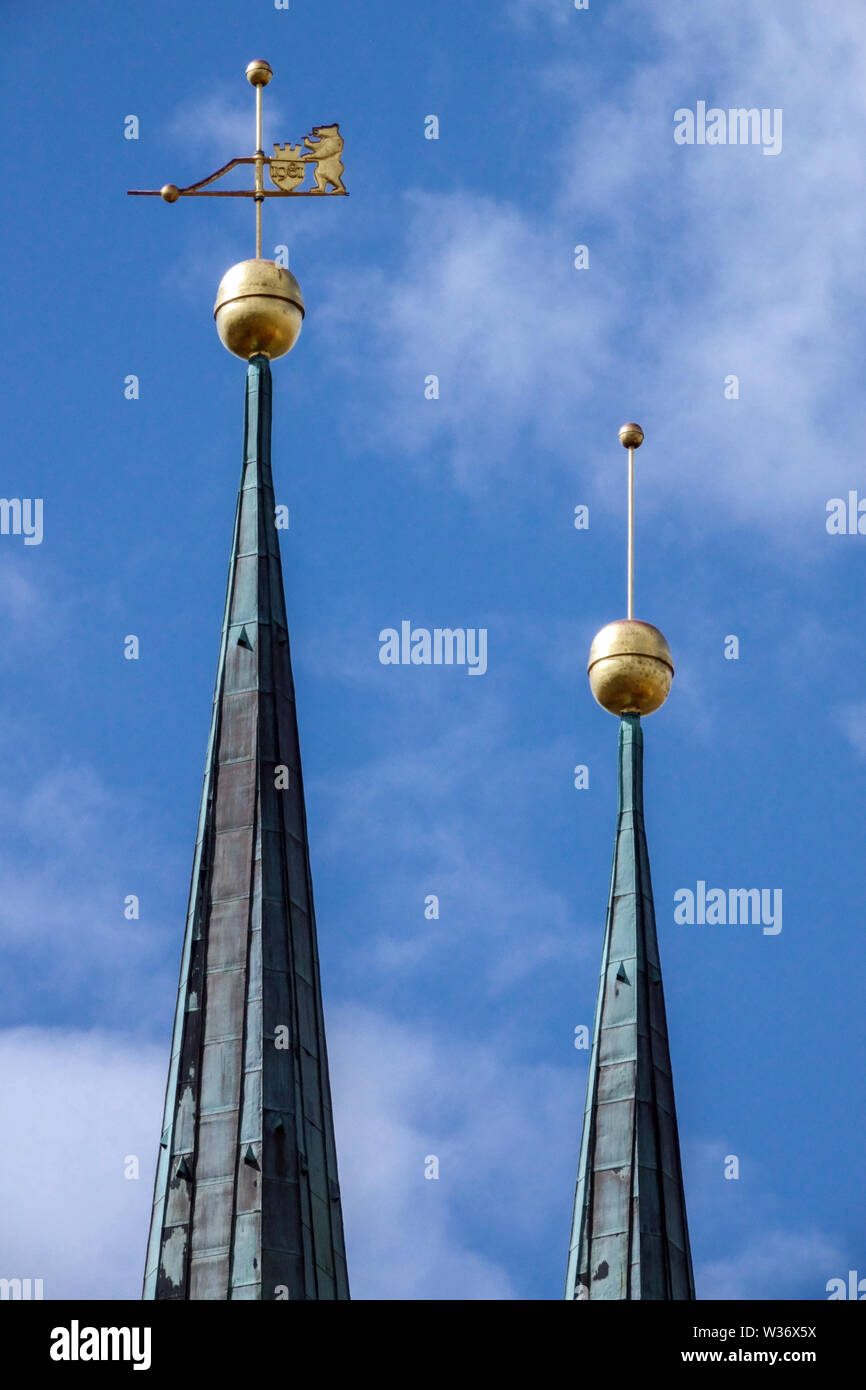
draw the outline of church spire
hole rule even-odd
[[[668,646],[659,629],[633,618],[634,556],[634,451],[644,440],[640,427],[630,423],[619,432],[629,454],[628,618],[604,627],[593,642],[589,660],[590,685],[598,703],[620,717],[618,820],[589,1072],[565,1295],[568,1300],[690,1300],[695,1298],[661,972],[643,814],[643,733],[640,718],[661,707],[669,692],[674,671]]]
[[[190,896],[143,1297],[158,1299],[345,1299],[348,1289],[292,674],[270,463],[271,377],[268,359],[258,354],[248,365],[244,460],[237,507],[211,727]]]
[[[262,147],[262,92],[273,76],[268,63],[256,59],[245,73],[256,94],[256,150],[186,188],[135,191],[173,204],[183,197],[241,197],[255,200],[256,258],[231,267],[219,285],[214,315],[222,344],[248,364],[243,460],[173,1035],[143,1295],[158,1300],[333,1300],[349,1298],[295,704],[271,469],[271,360],[292,350],[306,313],[298,282],[288,269],[261,257],[264,198],[344,195],[339,126],[314,127],[302,146],[276,146],[270,158]],[[213,190],[210,186],[238,165],[253,165],[253,189]],[[316,167],[316,188],[301,188],[310,164]],[[273,189],[263,187],[266,167]]]

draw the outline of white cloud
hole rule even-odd
[[[130,1006],[143,1011],[151,999],[159,1009],[170,997],[172,977],[176,976],[184,914],[178,910],[176,948],[166,969],[161,924],[147,901],[138,920],[127,920],[124,915],[125,895],[138,891],[139,841],[131,848],[118,824],[119,798],[86,763],[65,762],[27,783],[27,770],[36,757],[18,771],[12,790],[0,792],[0,952],[3,960],[0,987],[7,1018],[11,1009],[17,1017],[21,1006],[39,1009],[49,991],[55,1009],[86,997],[90,1017],[122,1019]],[[29,735],[14,751],[19,759],[31,742]]]
[[[506,14],[520,32],[527,32],[537,21],[546,21],[558,29],[566,25],[574,14],[574,0],[508,0]]]
[[[3,1212],[2,1277],[44,1279],[44,1298],[139,1298],[167,1060],[165,1049],[107,1032],[74,1032],[61,1029],[23,1028],[0,1032],[0,1105],[7,1139],[0,1149],[0,1206]],[[128,1155],[138,1155],[141,1175],[137,1181],[124,1178],[124,1162]]]
[[[571,1066],[521,1062],[500,1035],[480,1042],[389,1017],[366,1007],[344,1006],[329,1010],[329,1045],[352,1294],[358,1299],[510,1299],[527,1296],[527,1289],[508,1272],[521,1251],[530,1259],[559,1240],[565,1253],[584,1083]],[[2,1278],[43,1278],[45,1298],[139,1298],[169,1047],[106,1031],[24,1028],[0,1031],[0,1104],[9,1141],[0,1150],[0,1205],[4,1213]],[[770,1228],[759,1233],[753,1231],[737,1254],[697,1264],[696,1280],[699,1298],[728,1300],[803,1297],[804,1278],[814,1280],[814,1297],[822,1299],[827,1279],[847,1272],[844,1254],[821,1231]],[[131,1154],[139,1158],[139,1179],[125,1179],[123,1166]],[[725,1148],[717,1144],[690,1147],[716,1160]],[[439,1179],[425,1179],[425,1161],[438,1157]],[[695,1211],[706,1206],[707,1191],[695,1193]]]
[[[340,1169],[353,1296],[368,1299],[509,1299],[519,1293],[502,1260],[482,1253],[507,1212],[507,1236],[532,1248],[568,1206],[580,1092],[567,1068],[515,1063],[504,1046],[438,1039],[427,1029],[398,1022],[367,1009],[333,1009],[328,1021]],[[9,1140],[0,1153],[0,1206],[4,1212],[3,1277],[44,1279],[44,1297],[137,1299],[140,1291],[169,1049],[120,1034],[29,1028],[0,1032],[0,1107]],[[124,1162],[132,1154],[141,1160],[138,1181],[124,1179]],[[440,1161],[439,1180],[424,1179],[425,1159],[433,1153]],[[573,1124],[562,1125],[563,1099]]]
[[[854,749],[862,756],[866,757],[866,702],[859,702],[843,708],[837,712],[837,721],[846,737]]]
[[[252,156],[255,151],[255,90],[249,85],[245,92],[236,79],[231,84],[227,82],[208,96],[189,99],[178,104],[166,127],[170,136],[184,151],[192,150],[199,154],[213,157],[210,166],[201,170],[198,179],[206,177],[231,159]],[[284,123],[282,104],[266,91],[263,127],[264,150],[267,154],[267,139],[285,141],[285,136],[275,136],[270,132],[280,130]],[[241,168],[239,176],[250,179],[250,170]]]
[[[750,1178],[744,1182],[724,1177],[731,1146],[722,1139],[709,1140],[686,1136],[683,1140],[683,1161],[698,1300],[769,1300],[825,1297],[825,1281],[848,1268],[843,1255],[834,1240],[813,1224],[808,1224],[781,1199],[771,1170],[756,1152],[736,1154]],[[727,1251],[717,1258],[699,1258],[699,1250]]]
[[[27,625],[29,630],[44,617],[48,606],[42,593],[30,574],[26,572],[24,563],[5,556],[0,559],[0,610],[6,620],[19,625]]]
[[[519,190],[499,197],[410,193],[404,264],[334,285],[329,326],[335,351],[347,311],[372,326],[361,366],[366,417],[388,417],[405,453],[447,458],[456,486],[473,491],[499,485],[536,490],[565,469],[595,476],[609,495],[610,433],[622,414],[640,415],[659,466],[649,471],[641,496],[644,507],[682,505],[709,527],[721,513],[774,533],[783,517],[823,516],[827,460],[847,455],[854,371],[852,307],[866,295],[863,255],[866,179],[855,141],[866,99],[857,75],[866,65],[866,30],[859,5],[841,4],[829,48],[824,19],[811,3],[773,0],[735,21],[728,8],[662,7],[654,16],[659,36],[611,98],[582,56],[552,62],[538,81],[562,94],[563,128],[536,155],[552,172],[548,205],[521,202]],[[700,97],[712,103],[782,107],[785,119],[783,151],[772,159],[753,147],[677,147],[673,140],[673,112]],[[590,270],[572,269],[572,246],[590,242]],[[723,381],[730,372],[740,377],[740,400],[724,400]],[[422,399],[426,374],[440,375],[440,400]],[[628,26],[633,7],[623,5],[605,18],[606,25]],[[617,414],[602,436],[593,419],[598,406]]]
[[[609,347],[603,343],[604,321],[622,293],[571,270],[571,250],[559,231],[529,217],[513,205],[467,193],[444,197],[416,193],[408,196],[407,256],[401,273],[371,271],[351,285],[341,284],[319,316],[347,370],[362,371],[373,389],[392,391],[395,413],[382,415],[402,449],[418,457],[447,438],[450,464],[457,484],[477,491],[512,466],[519,431],[531,421],[534,445],[553,449],[561,445],[561,426],[591,390],[594,372],[614,369]],[[373,326],[374,363],[357,360],[351,347],[340,349],[348,315],[357,316],[360,296],[362,318]],[[440,378],[440,398],[434,402],[423,400],[424,378],[431,373]],[[532,478],[540,466],[534,460],[526,475]]]
[[[371,1010],[338,1009],[329,1020],[335,1038],[333,1076],[338,1147],[353,1297],[396,1299],[508,1299],[522,1295],[503,1265],[481,1251],[490,1247],[490,1231],[535,1252],[561,1214],[567,1222],[577,1157],[576,1126],[582,1092],[567,1068],[517,1063],[506,1047],[435,1037],[428,1028],[397,1022]],[[424,1178],[425,1158],[439,1158],[439,1179]],[[560,1230],[564,1273],[568,1228]],[[563,1125],[564,1112],[574,1123]]]
[[[830,1239],[817,1230],[807,1231],[768,1230],[756,1235],[740,1253],[729,1258],[704,1262],[696,1271],[696,1287],[701,1300],[762,1300],[803,1298],[804,1277],[814,1276],[814,1299],[824,1298],[826,1281],[838,1275],[844,1277],[847,1269],[843,1255]]]

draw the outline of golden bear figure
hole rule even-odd
[[[324,194],[330,184],[336,193],[346,193],[342,178],[344,167],[340,157],[345,143],[339,133],[339,124],[334,125],[314,127],[311,134],[318,138],[314,141],[310,136],[304,137],[304,143],[313,153],[303,156],[304,162],[316,164],[315,180],[317,192]]]

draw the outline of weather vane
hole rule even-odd
[[[129,196],[160,196],[170,204],[184,196],[231,197],[254,198],[256,202],[256,257],[261,259],[261,202],[267,197],[326,195],[330,187],[332,194],[347,194],[342,178],[344,168],[341,158],[344,143],[337,124],[313,127],[302,143],[307,147],[274,144],[274,156],[265,156],[262,146],[262,91],[274,75],[270,66],[265,60],[253,60],[246,68],[247,79],[256,91],[256,148],[255,155],[235,158],[201,181],[183,188],[168,183],[158,190],[128,190]],[[255,188],[247,190],[211,190],[206,188],[238,165],[250,164],[254,166]],[[315,187],[301,189],[309,164],[316,164]],[[265,164],[276,191],[264,189],[264,168]]]
[[[341,156],[344,144],[338,124],[315,126],[298,146],[273,144],[274,156],[265,155],[262,146],[262,91],[274,75],[268,62],[260,59],[248,63],[245,76],[256,91],[256,147],[254,155],[234,158],[204,179],[181,189],[172,183],[153,190],[128,190],[129,196],[159,196],[170,204],[182,197],[254,198],[256,214],[256,259],[239,263],[226,273],[218,289],[214,314],[220,339],[231,352],[246,360],[260,353],[272,359],[288,352],[297,340],[305,312],[299,284],[290,271],[262,258],[262,205],[265,198],[348,195],[341,176],[344,170]],[[212,189],[208,187],[240,164],[254,166],[253,189]],[[302,187],[310,167],[315,166],[314,186]],[[265,165],[274,189],[264,188]]]

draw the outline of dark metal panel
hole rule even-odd
[[[292,903],[289,910],[293,956],[296,973],[311,984],[317,979],[314,942],[314,930],[309,916],[303,909]]]
[[[257,778],[257,768],[253,759],[221,766],[219,772],[219,793],[215,802],[215,828],[217,832],[238,828],[248,829],[253,826]]]
[[[629,1229],[629,1216],[632,1198],[630,1165],[597,1171],[594,1187],[594,1197],[592,1219],[592,1227],[595,1239],[604,1236],[626,1233]]]
[[[249,910],[247,900],[237,899],[212,904],[210,915],[207,961],[209,971],[232,968],[241,968],[245,965],[247,952],[247,927]]]
[[[259,1139],[261,1135],[262,1098],[262,1070],[252,1070],[244,1073],[243,1102],[240,1129],[240,1141],[242,1145]]]
[[[261,947],[262,958],[261,965],[263,970],[286,971],[289,967],[288,941],[286,927],[286,910],[281,898],[276,900],[263,899],[261,905],[262,920]]]
[[[200,1094],[202,1110],[208,1112],[237,1107],[240,1088],[240,1057],[241,1041],[237,1039],[208,1044],[204,1047]]]
[[[219,754],[221,762],[225,762],[255,757],[257,710],[256,692],[252,691],[244,691],[236,694],[226,694],[221,704],[221,732]]]
[[[598,1082],[597,1103],[625,1099],[635,1094],[635,1064],[632,1060],[602,1067],[599,1072]]]
[[[197,1174],[197,1186],[193,1225],[192,1245],[194,1251],[213,1251],[223,1248],[227,1253],[231,1233],[233,1196],[232,1192],[233,1184],[232,1177],[206,1182],[200,1181]]]
[[[276,1299],[292,1301],[303,1300],[305,1296],[304,1258],[302,1253],[293,1253],[280,1250],[275,1252],[265,1248],[262,1253],[262,1267],[261,1296],[264,1301]]]
[[[248,894],[253,848],[248,830],[241,829],[221,832],[215,836],[214,862],[212,871],[211,892],[213,901],[225,898],[233,898],[241,892]]]
[[[204,1040],[206,1053],[209,1044],[222,1039],[241,1039],[243,1035],[245,1009],[246,975],[241,967],[229,970],[210,972],[207,977],[207,1002],[205,1012]],[[237,1066],[240,1059],[240,1048],[232,1063]]]
[[[236,1212],[232,1258],[231,1287],[230,1298],[261,1298],[261,1231],[262,1223],[260,1210],[246,1210]]]
[[[252,641],[252,631],[259,620],[259,560],[256,554],[238,557],[236,564],[231,619],[233,625],[246,624],[254,650],[257,644]],[[250,664],[250,676],[254,671],[252,653],[248,657]],[[245,649],[241,648],[239,654]]]
[[[196,1166],[196,1182],[201,1182],[221,1178],[234,1172],[237,1143],[237,1111],[231,1110],[222,1113],[202,1115],[199,1128],[199,1143]]]
[[[218,1301],[225,1299],[225,1291],[228,1285],[229,1257],[227,1253],[207,1256],[194,1256],[190,1263],[190,1284],[189,1299]]]

